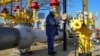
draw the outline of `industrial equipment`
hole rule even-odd
[[[83,3],[83,10],[80,15],[81,16],[83,17],[79,17],[79,15],[76,19],[72,19],[70,22],[70,25],[73,30],[77,32],[75,33],[77,33],[79,37],[78,42],[79,43],[78,46],[78,56],[91,56],[91,52],[92,44],[90,40],[90,38],[94,29],[95,29],[95,25],[94,18],[92,12],[88,13],[88,0],[84,0],[82,1]],[[91,28],[90,29],[90,27],[91,27]]]
[[[19,5],[19,0],[13,0],[15,1],[11,0],[0,0],[0,6],[6,6],[7,4],[15,2],[15,4],[13,8],[13,13],[15,14],[11,15],[10,16],[8,9],[5,7],[2,12],[1,14],[0,12],[0,16],[3,21],[4,26],[5,25],[7,24],[6,20],[10,20],[10,23],[15,25],[13,25],[13,28],[9,27],[0,27],[0,50],[8,49],[9,48],[13,48],[18,47],[16,48],[20,49],[20,52],[26,52],[30,49],[30,45],[31,46],[33,42],[37,42],[38,40],[38,42],[45,41],[47,40],[46,33],[45,35],[45,30],[31,28],[33,27],[32,25],[36,22],[38,22],[37,13],[37,12],[39,8],[38,2],[36,0],[32,1],[33,0],[27,0],[28,2],[27,6],[23,9],[21,9],[21,7]],[[56,39],[61,38],[62,36],[62,34],[60,33],[61,35],[57,36]],[[56,8],[55,10],[57,10]],[[29,12],[30,11],[32,12]]]

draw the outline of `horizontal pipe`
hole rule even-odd
[[[19,31],[15,28],[2,27],[0,27],[0,50],[11,48],[18,46],[20,39],[20,35]]]

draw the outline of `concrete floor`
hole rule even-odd
[[[62,42],[60,43],[56,42],[55,45],[55,51],[57,51],[57,54],[54,56],[75,56],[75,46],[72,44],[68,44],[68,48],[67,51],[63,51],[63,50],[62,46],[63,47]],[[31,48],[32,54],[30,55],[26,54],[24,55],[20,55],[23,56],[48,56],[47,51],[47,47],[46,43],[37,43],[36,47],[35,45],[32,45]],[[92,56],[100,56],[100,43],[93,43],[96,45],[92,52]],[[12,49],[8,49],[6,50],[0,50],[0,56],[13,56],[11,55],[12,53]],[[15,56],[19,56],[17,55],[12,55]],[[76,54],[76,56],[77,56],[77,55]]]

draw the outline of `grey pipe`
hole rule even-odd
[[[19,29],[14,28],[2,27],[0,27],[0,50],[2,50],[15,47],[18,46],[20,39],[20,34],[18,30]]]

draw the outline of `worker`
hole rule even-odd
[[[58,31],[57,26],[58,28],[58,23],[54,16],[55,12],[53,9],[51,10],[50,11],[46,18],[46,30],[47,40],[48,44],[47,42],[48,46],[48,55],[55,55],[56,53],[54,50],[54,39],[57,34],[58,36]]]

